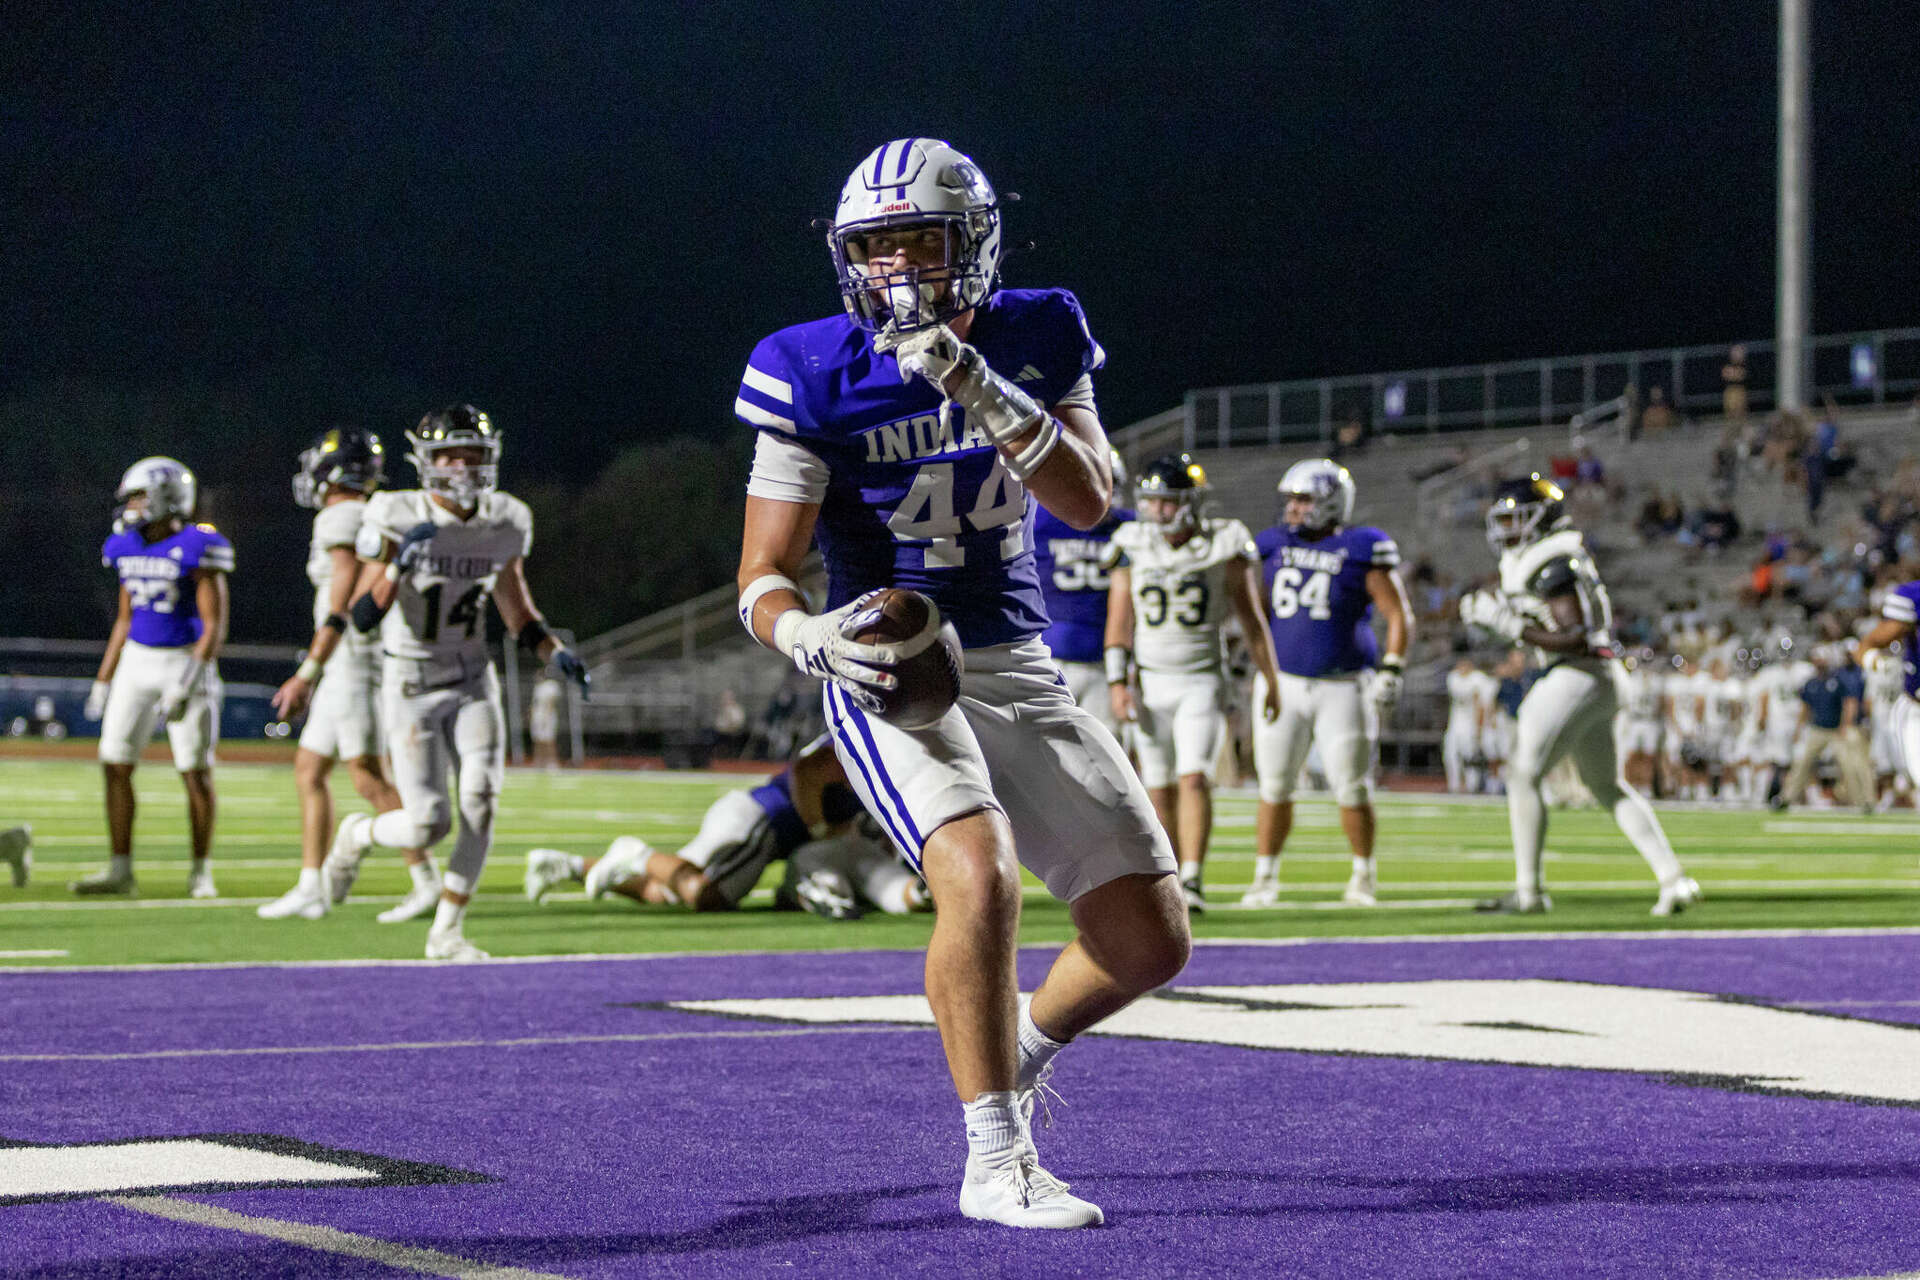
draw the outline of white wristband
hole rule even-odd
[[[754,634],[753,621],[753,611],[759,600],[768,593],[778,590],[793,591],[803,602],[807,599],[796,582],[781,574],[765,574],[752,581],[740,595],[737,607],[738,616],[749,634]]]
[[[295,673],[296,677],[311,683],[316,682],[319,678],[323,669],[321,663],[309,656],[300,663]]]
[[[776,619],[771,632],[772,648],[779,653],[791,657],[794,644],[794,631],[812,616],[805,609],[793,608],[782,612]]]
[[[1107,682],[1111,684],[1125,684],[1128,678],[1131,653],[1124,645],[1110,645],[1104,649],[1104,663]]]
[[[1007,469],[1016,479],[1024,482],[1036,472],[1057,445],[1061,437],[1061,429],[1058,421],[1049,414],[1043,414],[1041,423],[1032,440],[1014,456],[1003,455]]]

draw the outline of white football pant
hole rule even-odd
[[[1280,715],[1270,723],[1256,715],[1254,726],[1254,753],[1260,800],[1271,805],[1290,802],[1310,747],[1317,746],[1331,792],[1338,805],[1352,809],[1369,803],[1367,776],[1371,749],[1359,681],[1353,677],[1317,679],[1280,674]],[[1261,707],[1266,692],[1264,676],[1255,676],[1254,707]]]
[[[505,729],[498,681],[490,662],[450,687],[421,688],[428,663],[388,657],[383,674],[384,717],[396,784],[404,807],[377,816],[372,827],[373,843],[392,848],[426,848],[443,839],[454,826],[455,806],[449,795],[449,768],[457,774],[458,834],[447,864],[445,883],[450,892],[470,895],[488,856],[505,763]]]
[[[125,643],[112,680],[102,721],[98,757],[105,764],[136,765],[159,720],[159,699],[177,684],[193,659],[190,648],[149,647],[130,640]],[[165,725],[176,769],[181,772],[210,769],[218,737],[224,687],[213,664],[208,665],[199,687],[188,700],[184,716]]]

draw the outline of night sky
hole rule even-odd
[[[290,457],[320,425],[343,416],[394,432],[431,404],[467,397],[492,410],[510,433],[507,476],[584,482],[624,443],[679,433],[727,433],[739,367],[764,332],[838,309],[828,254],[808,220],[830,211],[845,173],[879,141],[919,132],[948,138],[1024,200],[1008,214],[1009,239],[1038,243],[1006,266],[1008,283],[1073,287],[1111,359],[1098,391],[1110,427],[1173,405],[1189,386],[1772,334],[1776,14],[1759,0],[1690,3],[1165,5],[438,5],[415,10],[317,1],[296,5],[23,6],[8,13],[0,144],[6,266],[0,304],[0,398],[15,401],[61,379],[114,389],[130,407],[180,381],[298,384],[303,399],[271,445]],[[1911,0],[1815,3],[1815,331],[1915,323],[1920,152]]]

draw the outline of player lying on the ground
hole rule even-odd
[[[865,815],[826,736],[805,746],[789,768],[759,787],[727,792],[709,807],[698,834],[676,854],[660,851],[633,835],[616,838],[600,858],[587,858],[546,848],[529,852],[524,884],[526,896],[537,903],[562,882],[583,881],[591,898],[613,892],[646,903],[681,905],[700,912],[737,909],[772,862],[785,860],[788,868],[775,902],[836,918],[850,918],[869,905],[889,914],[904,914],[931,906],[922,885]]]

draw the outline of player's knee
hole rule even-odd
[[[1505,767],[1506,779],[1511,787],[1529,787],[1537,784],[1545,772],[1539,766],[1539,762],[1530,752],[1517,753],[1506,761]]]
[[[445,797],[436,796],[424,802],[408,807],[404,811],[411,828],[407,842],[399,847],[423,848],[437,843],[448,835],[453,825],[452,805]]]
[[[1211,782],[1209,776],[1203,772],[1195,772],[1181,775],[1177,782],[1181,793],[1186,795],[1205,796],[1211,791]]]
[[[1263,804],[1276,805],[1291,803],[1295,780],[1291,777],[1263,777],[1258,780],[1258,798]]]
[[[928,844],[922,859],[942,911],[965,910],[1001,913],[1018,910],[1020,895],[1019,868],[1010,841],[998,837],[998,831],[984,836],[978,832],[949,836],[943,827]]]
[[[1341,781],[1334,790],[1335,803],[1342,808],[1360,808],[1370,804],[1370,789],[1364,777]]]
[[[313,792],[325,787],[331,767],[331,760],[314,752],[299,749],[294,757],[294,775],[297,787],[303,791]]]

